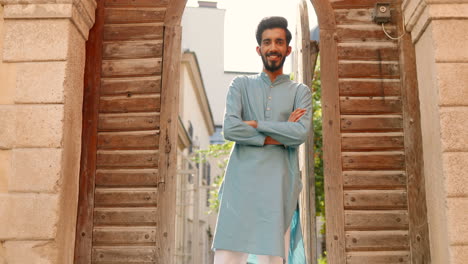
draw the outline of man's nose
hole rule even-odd
[[[271,46],[271,47],[270,51],[277,51],[278,49],[278,45],[273,42]]]

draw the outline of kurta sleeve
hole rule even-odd
[[[231,83],[228,91],[225,111],[223,123],[223,130],[224,138],[228,140],[234,141],[239,144],[248,145],[263,146],[266,136],[261,133],[254,128],[250,126],[243,122],[242,117],[242,102],[241,87],[242,83],[240,78],[236,77]]]
[[[295,99],[294,109],[301,108],[306,109],[306,113],[296,122],[278,121],[258,121],[257,131],[269,136],[287,146],[297,147],[305,141],[310,128],[312,113],[312,98],[310,90],[307,86],[301,85],[298,89]]]

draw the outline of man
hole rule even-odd
[[[296,264],[305,264],[305,258],[298,212],[298,197],[302,186],[298,164],[298,147],[305,141],[310,127],[311,115],[311,93],[307,85],[291,82],[288,76],[283,74],[283,64],[286,58],[291,52],[290,42],[291,34],[287,28],[287,20],[281,17],[266,17],[258,24],[256,35],[258,44],[257,51],[264,64],[262,73],[254,76],[238,76],[231,83],[228,93],[223,128],[224,138],[236,142],[230,156],[224,180],[220,188],[220,208],[212,247],[215,251],[215,264],[245,264],[248,258],[250,263],[271,264],[283,263]]]

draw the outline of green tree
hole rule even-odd
[[[208,149],[199,150],[196,152],[202,155],[197,155],[192,159],[198,163],[203,163],[209,160],[216,160],[218,168],[220,168],[221,174],[217,175],[213,181],[211,185],[212,189],[210,191],[209,205],[210,209],[209,213],[218,212],[219,208],[218,191],[221,184],[224,178],[225,169],[227,165],[230,151],[235,143],[231,141],[227,141],[223,144],[214,144],[210,145]]]
[[[320,63],[318,58],[311,86],[312,91],[313,109],[313,117],[314,139],[314,169],[316,196],[315,195],[316,203],[316,212],[317,216],[325,217],[324,186],[323,156],[322,124],[321,84]]]

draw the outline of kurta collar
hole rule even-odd
[[[272,84],[269,77],[266,73],[262,71],[260,74],[260,77],[269,85],[274,85],[279,84],[286,81],[290,79],[289,75],[284,74],[277,76],[274,82]]]

